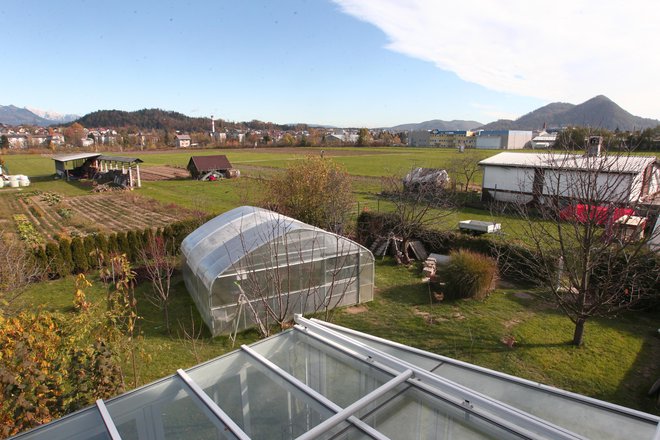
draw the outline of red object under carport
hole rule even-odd
[[[585,223],[589,221],[593,221],[599,225],[610,225],[620,218],[626,215],[635,215],[633,208],[619,208],[607,206],[598,206],[583,204],[578,204],[576,205],[570,205],[561,210],[559,214],[560,218],[565,221],[576,220],[581,223]]]

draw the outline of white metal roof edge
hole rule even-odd
[[[74,154],[65,154],[52,156],[52,159],[59,162],[65,162],[101,156],[101,153],[78,153]]]

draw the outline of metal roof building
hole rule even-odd
[[[100,400],[93,406],[18,436],[22,440],[162,439],[171,438],[202,439],[475,439],[616,439],[657,440],[660,436],[659,417],[539,384],[385,340],[327,323],[296,316],[296,326],[291,329],[200,365],[106,401]]]
[[[256,325],[253,315],[267,313],[292,317],[294,313],[318,312],[327,308],[370,301],[373,297],[374,259],[369,250],[351,240],[268,210],[247,206],[243,206],[224,213],[201,226],[184,239],[181,245],[184,278],[187,288],[211,332],[215,335]]]

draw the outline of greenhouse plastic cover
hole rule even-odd
[[[100,400],[93,406],[18,436],[22,440],[160,439],[169,438],[210,439],[501,439],[659,439],[659,417],[507,375],[323,322],[297,316],[294,328],[192,368],[107,401]]]
[[[245,255],[271,240],[297,230],[312,230],[326,232],[302,222],[267,210],[250,206],[243,206],[218,216],[199,227],[184,239],[181,245],[181,250],[191,271],[200,279],[206,288],[210,291],[216,278],[230,268]]]

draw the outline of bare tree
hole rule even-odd
[[[642,170],[643,180],[649,177],[656,167],[649,158],[609,154],[600,155],[596,153],[583,155],[567,154],[548,154],[541,157],[529,183],[520,187],[533,188],[533,194],[520,192],[515,210],[523,222],[518,238],[530,246],[534,252],[523,255],[518,270],[525,276],[538,282],[550,292],[556,303],[575,325],[572,344],[582,345],[586,320],[599,316],[611,316],[630,308],[658,294],[660,264],[657,255],[648,250],[648,243],[651,238],[652,228],[645,228],[644,218],[649,213],[642,196],[648,188],[642,189],[651,182],[639,181],[633,172]]]
[[[152,236],[144,246],[138,251],[140,260],[144,266],[148,278],[151,283],[152,288],[150,293],[146,295],[147,299],[162,312],[168,334],[171,333],[169,315],[169,308],[171,288],[171,281],[176,265],[175,257],[171,253],[171,247],[166,239],[160,236]]]
[[[480,169],[480,167],[478,163],[480,159],[478,155],[472,150],[466,150],[466,151],[458,155],[453,156],[449,163],[448,169],[453,177],[455,183],[458,179],[455,177],[460,176],[464,181],[464,188],[465,193],[469,190],[469,186],[477,174]]]
[[[403,264],[409,263],[408,246],[411,240],[418,238],[427,230],[442,227],[443,223],[455,210],[454,194],[444,186],[435,182],[427,183],[423,182],[419,183],[406,184],[399,176],[390,176],[383,179],[383,186],[382,195],[393,204],[393,215],[394,223],[391,227],[390,233],[402,240],[402,247],[398,256]]]
[[[10,313],[12,304],[23,292],[30,283],[43,277],[44,273],[44,269],[37,262],[30,248],[17,238],[15,234],[10,233],[0,230],[0,262],[0,314]]]

